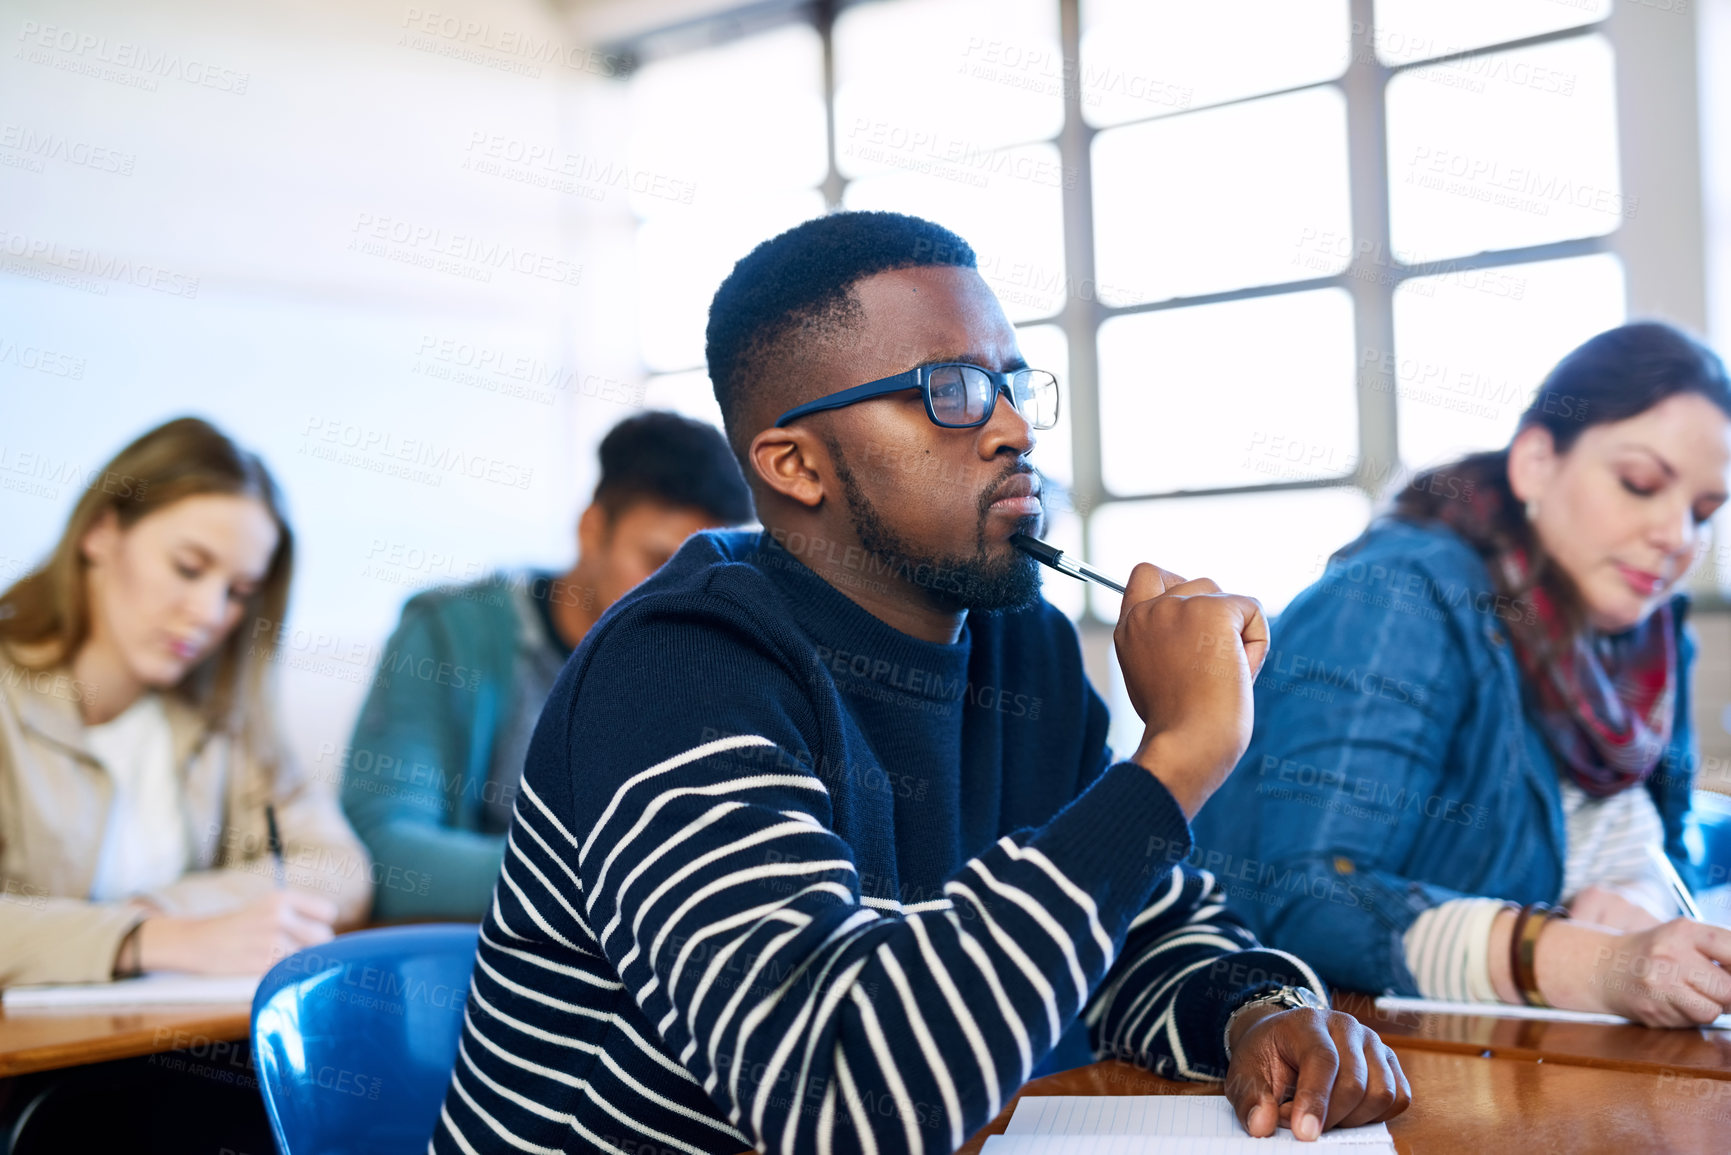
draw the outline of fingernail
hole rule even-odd
[[[1314,1115],[1304,1114],[1295,1119],[1293,1127],[1294,1134],[1299,1138],[1306,1141],[1315,1140],[1319,1135],[1321,1130],[1319,1121]]]

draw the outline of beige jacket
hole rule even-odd
[[[109,979],[119,945],[129,930],[154,910],[173,915],[215,915],[241,906],[275,886],[275,866],[269,855],[264,802],[274,801],[288,882],[329,896],[339,906],[339,929],[364,920],[372,894],[371,862],[328,790],[293,773],[283,764],[273,767],[251,758],[232,737],[209,728],[195,709],[168,695],[164,701],[183,789],[194,868],[165,888],[124,901],[104,903],[88,901],[113,795],[112,778],[86,745],[78,702],[81,691],[65,668],[37,671],[16,665],[0,646],[0,987],[26,983],[93,981]]]

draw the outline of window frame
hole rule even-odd
[[[1357,405],[1356,467],[1350,474],[1125,494],[1110,492],[1104,484],[1101,456],[1098,337],[1100,326],[1113,318],[1338,287],[1350,295],[1354,348],[1394,351],[1394,299],[1397,288],[1415,278],[1608,253],[1625,259],[1623,219],[1605,234],[1410,264],[1395,259],[1391,243],[1386,94],[1390,81],[1403,72],[1472,60],[1477,57],[1599,35],[1606,37],[1617,60],[1615,98],[1620,129],[1630,121],[1625,93],[1628,82],[1616,29],[1617,4],[1607,16],[1576,26],[1410,62],[1388,65],[1377,56],[1374,0],[1349,0],[1350,51],[1345,72],[1334,78],[1097,127],[1085,120],[1080,85],[1081,0],[1050,0],[1058,7],[1060,48],[1066,68],[1062,127],[1056,137],[1020,141],[1005,148],[1054,143],[1067,176],[1062,191],[1065,284],[1071,287],[1056,314],[1016,321],[1017,328],[1052,324],[1063,330],[1069,349],[1064,402],[1072,434],[1070,506],[1079,517],[1083,554],[1091,544],[1093,512],[1105,505],[1346,487],[1379,499],[1399,456],[1396,383],[1387,357],[1359,366],[1353,382]],[[1092,146],[1098,134],[1319,88],[1335,87],[1346,101],[1349,216],[1354,255],[1340,272],[1292,281],[1112,307],[1073,287],[1096,284]],[[841,11],[874,0],[819,0],[803,4],[771,0],[648,34],[607,49],[631,65],[767,31],[788,22],[809,22],[821,37],[827,134],[827,174],[819,187],[830,210],[841,206],[849,180],[838,169],[834,28]],[[1623,196],[1628,197],[1627,135],[1618,131]],[[1081,618],[1086,627],[1103,624],[1089,606]],[[1626,296],[1634,298],[1633,278],[1628,278]]]

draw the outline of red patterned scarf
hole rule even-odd
[[[1585,626],[1573,631],[1545,584],[1533,584],[1528,553],[1518,545],[1498,546],[1503,537],[1492,530],[1500,519],[1503,499],[1494,486],[1480,485],[1469,500],[1446,502],[1440,519],[1490,555],[1487,560],[1500,592],[1533,612],[1512,614],[1506,623],[1517,659],[1531,690],[1535,717],[1566,775],[1591,797],[1606,797],[1643,782],[1658,765],[1670,740],[1675,707],[1677,670],[1675,610],[1668,601],[1631,630],[1607,636]]]

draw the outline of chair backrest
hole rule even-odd
[[[478,936],[475,924],[401,926],[353,933],[285,958],[264,977],[253,999],[251,1031],[255,1068],[281,1155],[392,1155],[424,1152],[437,1122],[457,1050]]]
[[[1702,889],[1722,886],[1731,880],[1731,799],[1720,793],[1699,788],[1694,791],[1689,819],[1685,829],[1685,842],[1691,858],[1699,867],[1699,882]]]

